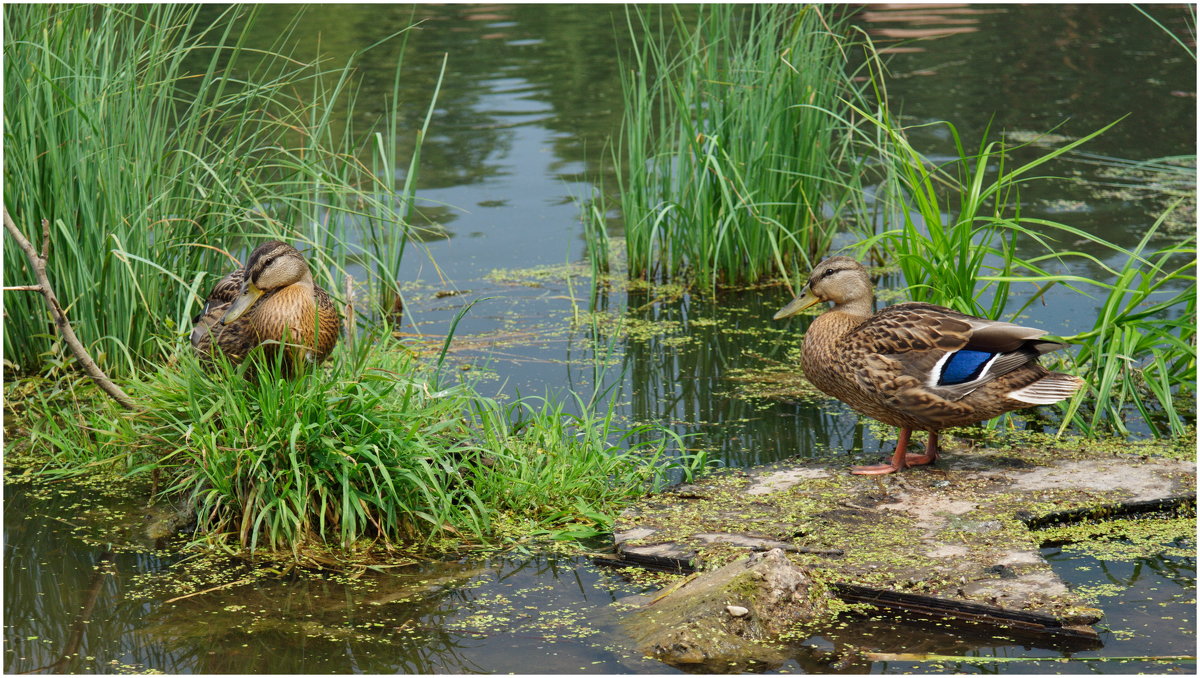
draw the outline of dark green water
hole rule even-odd
[[[580,204],[591,195],[598,175],[614,186],[603,143],[621,121],[618,64],[620,8],[600,5],[315,6],[308,8],[298,25],[297,58],[323,55],[338,65],[352,52],[420,19],[403,55],[402,99],[409,125],[418,127],[442,61],[448,55],[447,74],[423,154],[419,195],[424,220],[442,234],[409,253],[402,276],[409,285],[405,330],[441,336],[462,305],[483,298],[459,325],[458,336],[477,348],[454,354],[500,392],[534,394],[615,384],[625,419],[669,423],[729,466],[749,466],[825,449],[874,456],[894,443],[877,440],[847,408],[741,397],[735,371],[780,361],[802,331],[769,321],[789,295],[779,287],[727,295],[715,302],[602,292],[596,306],[622,315],[635,333],[600,357],[584,315],[589,305]],[[69,650],[78,655],[55,668],[75,672],[268,673],[387,672],[648,673],[673,671],[632,651],[622,642],[610,602],[641,589],[579,557],[537,555],[422,566],[352,582],[309,578],[264,582],[163,604],[172,594],[144,596],[143,576],[178,566],[170,554],[112,549],[77,534],[59,518],[72,515],[71,497],[33,503],[22,490],[9,488],[5,498],[5,670],[19,673],[53,665]],[[1128,114],[1121,124],[1085,148],[1094,155],[1139,159],[1195,153],[1195,62],[1155,26],[1127,6],[954,6],[904,13],[871,12],[861,24],[878,40],[942,28],[958,32],[892,56],[890,92],[908,122],[951,120],[971,147],[990,121],[993,130],[1080,136]],[[1104,598],[1104,648],[1075,656],[1194,654],[1195,560],[1177,555],[1110,563],[1047,551],[1062,576],[1077,586],[1118,581],[1124,593]],[[848,643],[896,652],[894,637],[923,651],[995,657],[1062,657],[1064,652],[934,630],[862,621],[836,637],[816,639],[776,670],[788,672],[1194,672],[1194,663],[1006,663],[929,666],[891,662],[836,664],[827,652]],[[1165,204],[1160,193],[1120,187],[1092,158],[1078,154],[1052,166],[1054,173],[1092,181],[1035,183],[1022,191],[1023,214],[1061,220],[1127,246],[1135,243]],[[1030,321],[1064,335],[1090,325],[1098,303],[1058,290],[1030,310]],[[362,102],[385,101],[400,49],[391,41],[364,55]],[[257,39],[265,48],[296,11],[289,5],[265,5]],[[952,148],[945,130],[930,129],[913,137],[935,156]],[[1156,6],[1149,9],[1178,34],[1185,35],[1182,10]],[[496,269],[558,268],[538,277],[488,275]]]

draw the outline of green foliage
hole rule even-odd
[[[129,393],[150,408],[136,413],[121,412],[109,401],[75,393],[96,393],[91,388],[36,389],[27,402],[32,412],[58,414],[27,419],[29,445],[53,450],[53,466],[73,474],[100,465],[121,467],[133,475],[156,471],[163,475],[162,498],[195,507],[199,533],[214,543],[250,550],[292,551],[298,556],[327,545],[351,552],[370,545],[387,548],[455,542],[472,546],[543,534],[565,539],[592,536],[608,526],[625,502],[703,468],[704,456],[671,456],[679,437],[659,427],[620,428],[611,411],[594,415],[588,403],[576,401],[580,414],[569,413],[565,404],[549,399],[521,399],[506,406],[477,394],[469,383],[438,388],[434,366],[422,364],[393,342],[362,341],[356,350],[339,350],[331,366],[290,379],[279,377],[279,365],[254,365],[257,381],[244,379],[250,362],[234,367],[223,361],[206,370],[188,350],[176,362],[128,385]]]
[[[977,152],[967,152],[954,125],[948,122],[933,123],[946,127],[954,141],[958,157],[939,167],[932,164],[912,146],[885,107],[878,116],[859,112],[887,134],[889,154],[885,159],[885,179],[877,195],[902,226],[863,240],[857,248],[864,252],[878,246],[897,262],[908,285],[906,291],[912,300],[943,305],[970,314],[996,319],[1006,312],[1013,269],[1024,268],[1044,276],[1043,260],[1085,255],[1058,251],[1029,224],[1068,227],[1039,220],[1023,220],[1020,214],[1019,187],[1034,169],[1105,132],[1111,125],[1015,168],[1007,167],[1007,148],[988,139],[986,130]],[[1028,260],[1016,258],[1016,238],[1026,238],[1045,246],[1046,256]],[[1017,315],[1045,291],[1045,286],[1012,315]]]
[[[258,10],[248,6],[229,7],[206,23],[196,5],[91,6],[25,4],[4,9],[4,203],[18,226],[37,243],[42,218],[53,224],[48,275],[84,343],[105,370],[126,375],[161,355],[156,338],[182,333],[213,281],[233,266],[212,245],[236,251],[273,236],[318,249],[308,256],[317,281],[336,294],[350,264],[365,267],[377,300],[398,294],[395,274],[409,236],[407,217],[415,185],[417,152],[401,186],[395,186],[396,101],[390,101],[379,134],[358,134],[351,126],[354,106],[352,64],[330,69],[291,59],[283,50],[291,35],[284,30],[277,51],[248,50],[242,42]],[[46,367],[55,348],[48,316],[37,294],[7,295],[4,341],[5,359],[27,372]],[[17,247],[5,248],[4,277],[12,285],[32,279]]]
[[[711,294],[719,284],[750,283],[773,273],[783,274],[798,261],[807,264],[826,251],[847,206],[861,199],[858,164],[851,147],[853,122],[846,101],[858,101],[862,95],[846,66],[845,22],[818,6],[764,5],[742,8],[725,5],[704,5],[690,28],[679,14],[653,16],[653,10],[632,9],[626,14],[634,45],[632,61],[623,68],[624,121],[615,155],[631,277],[655,280],[689,278]],[[603,209],[594,209],[589,218],[601,222],[588,232],[590,240],[603,239]],[[601,244],[589,248],[594,260],[606,252]]]
[[[576,394],[573,401],[578,415],[567,412],[567,403],[546,398],[524,398],[504,407],[490,400],[476,399],[472,405],[482,435],[488,471],[480,476],[474,487],[484,503],[516,516],[536,530],[543,525],[566,525],[570,527],[554,532],[559,537],[597,536],[606,533],[623,502],[660,489],[679,476],[688,481],[706,468],[704,452],[671,457],[668,451],[684,449],[680,437],[665,427],[646,425],[623,428],[615,420],[614,403],[610,400],[606,413],[590,413],[592,407]]]
[[[271,376],[269,366],[255,383],[242,383],[241,370],[225,367],[210,377],[190,355],[181,359],[179,372],[161,371],[136,390],[141,401],[156,403],[155,408],[131,423],[125,437],[166,442],[165,456],[149,463],[177,469],[180,473],[167,493],[194,501],[204,534],[233,533],[242,546],[295,547],[326,540],[347,547],[368,536],[387,543],[416,539],[450,530],[475,538],[487,533],[487,516],[459,472],[457,450],[462,446],[463,424],[458,414],[460,394],[454,391],[430,392],[427,382],[414,375],[411,362],[401,351],[391,351],[365,370],[342,359],[329,372],[315,371],[293,380]]]
[[[1077,398],[1068,403],[1063,428],[1069,423],[1088,433],[1102,433],[1107,427],[1126,434],[1125,410],[1132,405],[1156,436],[1183,436],[1189,426],[1181,413],[1194,412],[1196,387],[1196,253],[1194,236],[1146,254],[1147,246],[1167,215],[1162,215],[1126,257],[1123,266],[1117,270],[1106,267],[1113,277],[1113,283],[1092,282],[1106,291],[1092,330],[1066,338],[1080,347],[1074,358],[1076,373],[1087,381],[1090,392],[1086,399]]]

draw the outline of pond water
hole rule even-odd
[[[772,324],[770,317],[790,296],[780,286],[723,295],[716,300],[603,290],[594,306],[624,319],[628,331],[607,350],[595,349],[580,208],[598,184],[614,186],[604,141],[620,124],[621,9],[604,5],[315,5],[298,20],[297,58],[325,55],[334,63],[418,19],[404,55],[403,99],[415,130],[445,54],[448,72],[421,159],[422,218],[436,233],[405,259],[406,333],[442,338],[462,305],[481,299],[460,323],[454,359],[496,392],[536,394],[617,386],[621,415],[629,421],[667,422],[726,465],[744,467],[827,450],[879,457],[895,439],[878,439],[848,408],[748,396],[739,371],[781,362],[801,337],[801,327]],[[666,673],[673,668],[642,658],[621,642],[613,600],[648,590],[578,556],[517,554],[474,562],[428,564],[352,581],[307,577],[259,582],[168,603],[148,589],[142,577],[181,565],[171,553],[106,546],[105,539],[80,535],[61,516],[77,514],[74,492],[35,501],[20,487],[5,491],[5,670],[312,673],[361,672]],[[1093,155],[1138,160],[1195,152],[1195,63],[1157,27],[1128,6],[939,6],[933,9],[871,8],[860,24],[892,51],[890,92],[908,122],[950,120],[972,147],[990,121],[993,130],[1080,136],[1128,114],[1116,128],[1049,169],[1079,180],[1035,183],[1022,191],[1023,215],[1060,220],[1130,247],[1153,222],[1167,201],[1140,182],[1111,176]],[[757,669],[787,672],[1194,672],[1196,664],[1135,662],[847,663],[832,656],[844,645],[996,658],[1107,657],[1194,653],[1195,558],[1170,554],[1114,563],[1048,548],[1046,555],[1073,586],[1115,585],[1120,591],[1104,597],[1103,648],[1073,653],[881,620],[852,623],[836,637],[811,639],[785,664]],[[1089,326],[1098,304],[1061,290],[1029,310],[1029,321],[1065,335]],[[384,43],[364,56],[362,101],[385,100],[399,43]],[[256,39],[267,47],[297,8],[266,4]],[[935,157],[951,149],[944,130],[930,128],[913,139]],[[1186,35],[1183,9],[1152,5],[1149,10],[1177,34]],[[942,38],[918,43],[886,41],[940,33]]]

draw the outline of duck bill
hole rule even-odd
[[[821,302],[806,286],[802,293],[777,312],[773,317],[774,320],[778,320],[792,316]]]
[[[241,294],[233,303],[221,320],[221,324],[229,324],[241,317],[261,296],[264,293],[252,283],[247,282]]]

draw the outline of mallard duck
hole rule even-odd
[[[207,299],[205,307],[194,319],[191,342],[202,357],[210,358],[214,345],[235,363],[241,362],[253,348],[262,345],[268,353],[278,346],[286,346],[290,359],[283,362],[288,374],[303,363],[320,363],[329,355],[338,340],[340,316],[326,291],[314,284],[310,269],[299,251],[282,241],[269,241],[257,247],[250,255],[245,267],[235,270],[217,282]]]
[[[854,474],[887,474],[938,460],[938,432],[945,428],[977,423],[1013,410],[1057,402],[1072,396],[1085,383],[1078,377],[1048,371],[1037,363],[1038,356],[1064,347],[1062,342],[1038,339],[1047,331],[968,315],[927,303],[902,303],[874,312],[873,285],[863,266],[853,259],[837,256],[819,263],[801,293],[773,316],[776,320],[791,316],[820,302],[833,302],[833,307],[814,319],[804,339],[801,364],[805,375],[818,389],[850,405],[854,410],[900,429],[897,447],[890,463],[852,468]],[[906,450],[912,430],[928,431],[925,455],[909,455]]]

